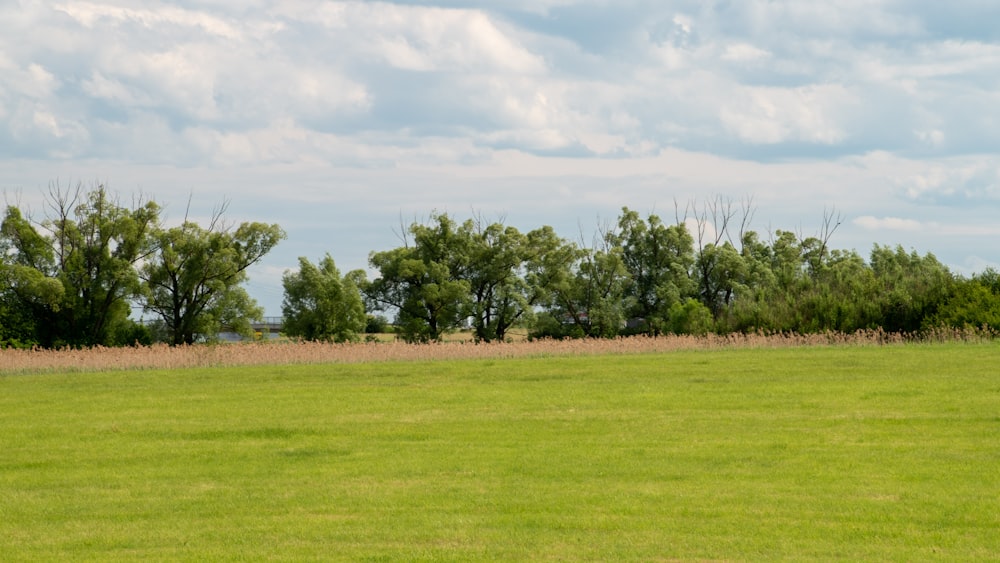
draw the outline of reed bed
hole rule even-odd
[[[878,346],[920,342],[980,342],[992,340],[997,336],[993,331],[978,329],[940,329],[916,334],[902,334],[871,330],[847,334],[830,332],[817,334],[738,334],[701,336],[673,335],[653,337],[636,336],[613,339],[543,340],[482,344],[465,341],[452,341],[429,344],[410,344],[402,342],[375,342],[342,344],[288,341],[179,346],[174,347],[163,344],[142,347],[34,350],[0,349],[0,375],[57,372],[103,371],[273,365],[491,359],[535,357],[582,356],[662,353],[681,350],[706,350],[730,348],[779,348],[809,346]]]

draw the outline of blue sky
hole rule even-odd
[[[477,212],[527,230],[547,224],[573,239],[616,217],[622,206],[672,219],[675,205],[719,196],[756,203],[754,229],[817,233],[825,210],[834,209],[845,217],[831,244],[867,255],[874,243],[898,245],[933,254],[961,274],[1000,264],[1000,4],[992,1],[789,0],[647,1],[510,0],[506,1],[315,2],[295,0],[59,1],[6,0],[0,8],[0,190],[40,213],[42,193],[50,183],[103,182],[125,196],[142,191],[165,205],[168,220],[180,220],[189,197],[195,215],[207,216],[224,198],[230,200],[229,219],[279,222],[289,237],[251,273],[250,292],[273,316],[280,313],[282,273],[304,255],[315,261],[328,251],[343,271],[366,267],[368,252],[397,247],[399,225],[441,210],[464,219]]]

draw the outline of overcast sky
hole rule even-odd
[[[165,205],[168,219],[180,220],[190,196],[194,216],[204,216],[228,198],[230,220],[279,222],[289,236],[251,275],[250,291],[272,316],[280,313],[282,273],[305,255],[315,262],[329,251],[342,271],[366,267],[368,252],[398,247],[398,225],[438,210],[464,220],[476,212],[526,230],[549,224],[570,239],[616,217],[622,206],[674,220],[674,205],[719,196],[756,203],[755,228],[816,234],[826,209],[845,217],[831,244],[868,255],[874,243],[933,253],[956,272],[969,274],[1000,263],[1000,3],[993,0],[716,0],[669,1],[465,0],[374,2],[318,2],[294,0],[67,1],[1,0],[0,13],[0,188],[35,209],[49,183],[103,182],[126,197],[141,191]]]

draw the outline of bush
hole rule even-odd
[[[683,304],[676,303],[671,307],[669,322],[671,332],[678,334],[686,334],[702,336],[711,332],[714,323],[711,311],[702,302],[689,297]]]
[[[392,328],[387,318],[380,315],[367,315],[365,330],[365,334],[373,334],[388,333],[392,332]]]
[[[587,335],[579,325],[560,321],[557,317],[550,313],[539,313],[535,320],[534,327],[528,331],[528,340],[545,339],[583,338]]]
[[[143,346],[147,346],[152,344],[154,340],[152,331],[149,327],[131,320],[127,320],[116,328],[113,335],[112,342],[112,346],[133,346],[138,345]]]

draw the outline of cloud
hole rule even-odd
[[[739,63],[748,63],[765,60],[773,56],[769,51],[759,48],[751,44],[742,43],[736,43],[726,46],[721,56],[722,60]]]
[[[325,31],[322,43],[342,46],[347,52],[362,54],[402,71],[431,72],[466,72],[539,73],[545,70],[544,60],[522,47],[513,35],[485,12],[474,9],[454,9],[418,6],[406,6],[383,2],[349,2],[325,3],[317,7],[314,3],[288,2],[275,4],[272,8],[274,14],[290,19],[289,25],[296,28],[308,27],[309,23],[319,24]]]
[[[991,156],[983,158],[958,158],[926,163],[912,174],[895,180],[898,189],[903,197],[915,202],[933,205],[961,205],[973,202],[985,203],[990,202],[1000,202],[1000,158]]]
[[[171,25],[187,28],[197,28],[209,34],[228,39],[240,39],[243,35],[237,28],[224,20],[207,13],[187,10],[170,6],[159,6],[154,9],[131,8],[107,4],[84,2],[70,2],[56,6],[56,10],[65,13],[87,28],[109,24],[113,26],[132,23],[150,29]]]
[[[941,10],[923,3],[904,11],[892,2],[855,1],[846,9],[813,3],[752,1],[708,6],[694,1],[654,7],[642,3],[550,2],[546,4],[457,2],[444,9],[427,3],[261,1],[237,7],[203,0],[170,5],[72,0],[51,7],[2,13],[12,27],[3,47],[16,58],[0,62],[12,78],[0,90],[1,120],[16,114],[18,152],[42,151],[43,141],[62,131],[62,155],[152,154],[151,148],[134,145],[139,134],[124,134],[116,147],[92,146],[93,139],[114,142],[108,134],[159,118],[182,140],[184,128],[211,129],[224,138],[274,127],[278,137],[288,121],[320,133],[338,135],[377,132],[390,139],[406,133],[414,144],[428,135],[475,139],[476,148],[519,148],[528,152],[623,157],[671,147],[762,159],[837,156],[883,150],[918,155],[959,154],[1000,140],[991,122],[999,112],[991,70],[1000,62],[1000,47],[987,36],[951,36],[934,26]],[[55,41],[35,39],[38,28]]]
[[[739,88],[733,97],[733,101],[721,108],[720,119],[726,128],[746,142],[758,144],[774,144],[792,141],[801,141],[809,143],[834,144],[843,140],[848,133],[842,129],[838,115],[848,111],[850,106],[858,103],[858,98],[840,85],[828,86],[812,86],[790,89],[768,88]]]
[[[882,217],[880,218],[866,215],[854,219],[853,223],[865,229],[872,230],[911,231],[915,231],[920,229],[924,226],[919,221],[895,217]]]

